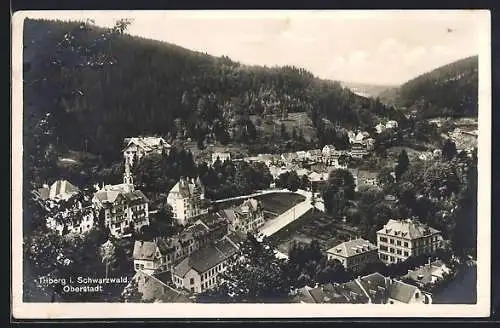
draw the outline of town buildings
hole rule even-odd
[[[138,271],[131,281],[137,283],[137,290],[141,296],[141,301],[145,302],[164,303],[194,303],[194,300],[190,298],[185,294],[169,286],[170,276],[166,277],[165,273],[153,274],[149,274],[143,271]]]
[[[366,276],[357,278],[342,284],[327,284],[313,288],[307,286],[293,292],[292,301],[298,303],[340,303],[363,304],[432,304],[432,295],[422,291],[417,287],[392,278],[385,277],[379,273],[375,272]]]
[[[141,270],[150,273],[161,271],[170,271],[174,265],[180,261],[206,245],[220,239],[228,233],[228,225],[225,219],[214,215],[206,214],[199,217],[196,222],[186,228],[177,235],[170,237],[160,237],[156,238],[152,241],[146,241],[136,240],[134,246],[134,268],[136,271]]]
[[[124,158],[130,160],[130,164],[134,164],[134,160],[138,160],[144,156],[155,153],[160,154],[165,151],[167,155],[171,148],[171,145],[166,142],[163,138],[159,137],[153,137],[150,136],[146,137],[140,137],[124,138],[124,147],[123,151]]]
[[[46,218],[46,226],[60,235],[73,234],[81,234],[89,232],[97,222],[97,218],[94,211],[91,207],[87,207],[83,208],[81,202],[79,202],[73,206],[57,212],[55,216],[50,216]]]
[[[361,141],[356,141],[351,144],[351,146],[350,153],[353,158],[358,158],[360,159],[367,155],[368,155],[368,153],[366,145]]]
[[[350,270],[354,272],[360,272],[365,268],[367,264],[379,261],[378,260],[378,248],[368,241],[360,238],[344,242],[328,250],[327,255],[328,260],[336,260],[340,261],[346,270]]]
[[[451,269],[447,267],[447,265],[440,260],[436,260],[431,262],[429,257],[428,263],[412,270],[409,270],[407,274],[402,277],[402,279],[406,279],[410,284],[413,284],[420,288],[423,288],[430,285],[433,285],[443,280],[446,275],[451,273]]]
[[[432,254],[441,246],[442,240],[441,232],[437,230],[412,219],[390,219],[386,225],[377,232],[377,244],[379,251],[379,256],[382,261],[387,264],[405,261],[409,257],[413,255],[418,256],[424,254]]]
[[[219,212],[222,217],[226,218],[229,224],[229,230],[245,234],[249,232],[253,232],[260,228],[265,223],[264,218],[264,212],[262,207],[259,201],[255,199],[248,199],[243,202],[240,206],[222,210]]]
[[[176,288],[194,293],[200,293],[213,288],[218,285],[220,273],[226,270],[228,265],[228,261],[236,255],[239,249],[239,244],[233,240],[230,236],[226,236],[213,244],[208,245],[195,252],[176,265],[172,271],[172,280]]]
[[[202,214],[207,213],[207,210],[204,206],[204,188],[199,177],[196,179],[181,177],[179,181],[172,187],[167,197],[167,203],[172,207],[174,219],[181,225],[185,225],[191,223],[193,219]]]

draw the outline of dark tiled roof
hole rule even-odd
[[[372,299],[372,303],[383,303],[385,300],[386,280],[384,276],[377,272],[366,276],[359,279],[359,281],[363,288],[368,294]]]
[[[367,303],[368,299],[364,292],[358,284],[353,280],[345,283],[340,286],[340,289],[344,295],[346,295],[349,299],[351,303]]]
[[[41,199],[44,200],[48,200],[49,198],[49,188],[45,187],[41,188],[40,188],[35,191],[35,195]]]
[[[159,301],[166,303],[188,303],[192,302],[187,296],[180,292],[167,285],[160,277],[156,276],[152,276],[147,274],[143,272],[138,272],[134,278],[138,281],[138,289],[142,294],[142,299],[146,301],[146,300],[150,300]]]
[[[129,202],[135,202],[139,201],[144,202],[149,202],[149,201],[142,191],[138,190],[134,190],[134,191],[122,194]]]
[[[418,289],[417,287],[401,282],[402,281],[393,280],[391,284],[388,287],[388,294],[391,299],[394,299],[407,304]]]
[[[304,287],[297,290],[296,295],[294,295],[292,299],[293,301],[294,302],[299,303],[303,302],[304,303],[316,303],[315,299],[313,297],[310,292],[310,289],[306,287]]]
[[[151,241],[135,241],[134,245],[133,256],[134,260],[153,260],[155,255],[156,247],[156,246],[155,242]]]
[[[178,276],[183,277],[191,268],[199,273],[203,273],[220,263],[226,260],[237,252],[238,249],[228,240],[224,238],[216,243],[205,247],[195,252],[178,264],[174,269],[174,273]]]

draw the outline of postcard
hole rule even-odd
[[[491,94],[490,13],[486,10],[382,10],[238,11],[27,11],[14,13],[12,29],[12,310],[15,319],[158,318],[260,318],[487,317],[490,310],[490,172]]]

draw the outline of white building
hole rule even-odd
[[[385,126],[387,129],[391,129],[399,127],[398,126],[398,122],[394,120],[390,120],[386,122]]]
[[[128,158],[131,164],[134,164],[134,159],[138,160],[144,156],[154,153],[161,154],[164,150],[168,153],[171,147],[163,138],[159,137],[134,137],[130,138],[124,138],[124,147],[123,151],[124,158]]]
[[[133,256],[134,262],[134,270],[144,272],[150,275],[154,274],[161,266],[165,260],[165,255],[163,254],[155,241],[148,241],[136,240],[134,244]]]
[[[378,123],[375,127],[376,132],[379,134],[386,130],[386,126],[384,124],[380,123]]]
[[[322,149],[322,153],[324,157],[329,157],[334,154],[332,153],[335,151],[335,147],[334,146],[330,144],[331,145],[325,145]]]
[[[418,256],[424,254],[431,254],[441,247],[442,240],[441,232],[435,229],[421,223],[416,220],[408,219],[390,219],[386,225],[377,232],[377,244],[379,251],[379,256],[381,260],[387,264],[405,261],[409,257],[413,255]]]
[[[227,236],[217,242],[206,246],[190,255],[175,266],[172,272],[172,280],[176,288],[186,290],[192,293],[200,293],[213,288],[217,286],[219,282],[219,277],[220,273],[226,270],[228,265],[228,261],[236,255],[240,247]]]
[[[182,177],[171,189],[167,197],[167,203],[172,207],[174,219],[181,225],[186,225],[194,218],[202,214],[207,213],[207,209],[203,207],[204,195],[204,188],[199,178],[195,179],[191,179]]]
[[[78,188],[66,180],[59,180],[54,182],[51,186],[45,185],[34,192],[36,196],[40,199],[44,201],[48,200],[55,201],[66,201],[75,196],[81,191]]]
[[[347,241],[332,248],[327,251],[327,256],[328,260],[336,260],[340,261],[346,270],[350,270],[354,272],[358,272],[363,270],[367,264],[375,262],[378,260],[378,248],[368,241],[360,238],[348,241]]]
[[[104,187],[94,194],[92,201],[95,209],[99,211],[104,209],[104,225],[110,229],[111,234],[118,238],[122,237],[129,231],[138,230],[142,227],[149,224],[149,214],[148,205],[149,201],[145,195],[139,190],[135,190],[133,185],[127,184],[121,184],[119,185],[109,185]]]

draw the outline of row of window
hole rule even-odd
[[[401,242],[400,240],[396,240],[392,238],[380,237],[380,242],[389,242],[389,243],[394,245],[395,243],[398,246],[402,246],[407,247],[409,246],[408,242]]]
[[[395,250],[394,248],[385,246],[386,245],[380,245],[380,250],[383,251],[387,251],[391,253],[395,253],[399,255],[409,256],[409,252],[407,251],[403,251],[399,249],[397,249]]]
[[[219,272],[223,269],[223,263],[221,263],[216,266],[212,268],[206,272],[201,275],[201,277],[202,281],[209,278],[210,277]]]

